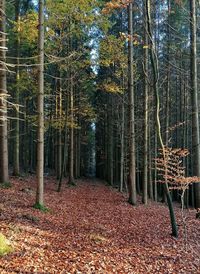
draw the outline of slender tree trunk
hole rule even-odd
[[[7,105],[6,101],[7,97],[7,91],[6,72],[6,68],[5,64],[6,60],[6,33],[5,35],[6,28],[5,7],[5,0],[0,0],[0,183],[8,182],[9,178],[8,171],[8,149],[7,138],[8,140],[7,133]]]
[[[166,146],[168,146],[169,136],[169,120],[170,114],[169,116],[170,104],[170,63],[169,65],[170,57],[170,19],[171,5],[170,0],[168,0],[168,17],[167,34],[167,62],[168,60],[167,69],[167,80],[166,97],[166,107],[165,124],[165,140]]]
[[[145,46],[144,51],[144,96],[144,154],[143,173],[143,193],[142,200],[144,204],[147,204],[148,200],[148,91],[149,87],[148,82],[148,37],[147,27],[148,29],[147,22],[147,16],[146,16],[145,17],[145,25],[144,42]],[[144,11],[145,11],[144,14],[146,15],[146,3],[145,2]]]
[[[157,203],[158,199],[158,189],[157,174],[156,162],[157,154],[157,134],[155,131],[154,144],[154,160],[155,158],[154,162],[155,166],[154,173],[154,199]]]
[[[148,153],[149,151],[148,156],[148,166],[149,170],[148,175],[148,193],[151,200],[153,201],[154,197],[154,190],[155,190],[157,186],[155,182],[155,185],[153,189],[152,171],[152,159],[151,150],[152,152],[151,143],[151,136],[150,127],[148,127]]]
[[[70,96],[70,148],[69,152],[70,156],[69,176],[69,184],[75,185],[74,184],[74,96],[73,91],[74,87],[73,83],[73,79],[71,79]]]
[[[197,30],[196,19],[196,1],[194,0],[190,0],[190,8],[191,18],[190,22],[191,32],[191,86],[192,98],[191,96],[192,102],[192,137],[193,149],[192,153],[193,157],[193,175],[200,177],[200,146],[199,125],[198,103],[198,97],[197,76],[197,47],[196,34]],[[195,206],[196,208],[200,208],[200,183],[196,183],[198,184],[195,184]]]
[[[15,22],[17,23],[16,42],[16,78],[15,83],[16,81],[15,99],[16,108],[15,115],[15,137],[14,141],[13,160],[14,160],[13,167],[13,175],[15,176],[19,176],[20,172],[19,161],[19,106],[19,87],[20,73],[19,69],[20,45],[20,38],[19,34],[20,28],[20,0],[16,0],[15,5]]]
[[[78,112],[77,117],[77,122],[78,128],[76,130],[76,162],[75,166],[76,168],[75,167],[76,173],[76,178],[80,178],[80,170],[81,154],[81,122],[80,115]],[[77,107],[75,108],[80,109],[81,103],[80,92],[78,88],[77,86]]]
[[[120,137],[121,135],[120,145],[120,149],[121,153],[120,158],[120,192],[124,191],[123,190],[124,180],[124,156],[125,158],[124,151],[124,141],[125,121],[125,117],[124,100],[124,94],[122,97],[122,101],[121,118],[121,127],[120,131],[121,129]]]
[[[155,42],[154,44],[153,37],[151,27],[151,17],[150,4],[150,0],[146,0],[148,29],[149,37],[151,45],[150,55],[151,63],[153,71],[153,78],[154,76],[153,82],[156,100],[156,121],[158,138],[163,154],[164,160],[165,158],[165,149],[161,132],[160,115],[160,105],[159,88],[158,83],[159,79],[158,60],[155,47]],[[174,237],[178,237],[178,230],[176,222],[176,220],[174,212],[173,205],[168,185],[167,180],[165,180],[164,189],[166,196],[170,215],[172,230],[172,234]],[[165,172],[167,170],[166,166],[165,168]]]
[[[111,185],[113,185],[113,164],[114,160],[113,153],[113,118],[113,102],[112,93],[110,96],[110,112],[108,124],[108,167],[109,165],[108,174],[108,183]]]
[[[128,7],[128,26],[129,32],[128,53],[128,57],[129,63],[128,61],[129,73],[129,136],[130,140],[129,145],[129,170],[128,179],[129,199],[129,203],[133,205],[136,205],[137,201],[136,192],[136,178],[135,157],[135,125],[134,104],[134,90],[133,69],[133,5],[132,1],[131,1]]]
[[[44,106],[44,0],[39,0],[39,35],[38,42],[39,58],[38,63],[39,61],[38,76],[38,92],[37,103],[38,119],[37,140],[37,187],[36,200],[36,204],[43,206],[44,202],[43,200],[44,178],[43,180],[44,172],[44,112],[43,114]]]
[[[62,168],[60,176],[58,185],[57,192],[60,192],[61,191],[62,181],[64,174],[66,163],[67,155],[66,157],[67,153],[67,132],[68,134],[67,125],[67,102],[66,104],[66,111],[65,122],[64,137],[64,141],[63,156]]]
[[[56,167],[57,176],[58,180],[60,178],[62,170],[62,91],[61,80],[62,79],[58,79],[58,86],[57,90],[58,94],[57,107],[57,116],[59,128],[58,127],[57,138],[57,169]],[[59,78],[61,77],[60,72],[59,74]]]

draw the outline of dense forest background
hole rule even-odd
[[[56,175],[58,181],[57,190],[61,191],[63,177],[68,179],[68,183],[74,185],[77,178],[95,176],[106,181],[111,185],[129,193],[129,203],[137,205],[137,194],[141,194],[143,203],[147,204],[149,199],[157,201],[167,201],[169,207],[173,234],[177,237],[177,229],[172,200],[181,201],[186,206],[200,208],[200,161],[198,93],[199,77],[198,63],[199,43],[199,2],[192,0],[162,1],[140,0],[130,1],[122,0],[112,1],[82,0],[34,1],[24,0],[8,1],[0,0],[1,19],[0,24],[0,124],[0,181],[3,185],[9,182],[9,175],[18,176],[36,172],[37,182],[36,204],[39,208],[45,205],[43,198],[44,175]]]

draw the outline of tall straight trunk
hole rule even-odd
[[[15,95],[14,94],[16,107],[15,116],[15,136],[14,141],[13,160],[13,174],[14,176],[18,176],[20,174],[19,159],[19,108],[19,87],[20,73],[19,69],[20,45],[20,38],[19,34],[20,30],[20,0],[16,0],[15,3],[15,22],[17,23],[16,42],[16,67],[16,76],[15,74],[16,79],[15,80],[16,84]]]
[[[120,160],[120,192],[124,191],[123,190],[124,180],[124,156],[125,158],[124,149],[124,144],[125,122],[125,117],[124,100],[124,95],[122,96],[121,117],[121,127],[120,131],[121,129],[120,138],[121,136],[120,141],[120,153],[121,151]],[[123,85],[124,87],[124,84]]]
[[[159,74],[158,59],[155,47],[155,42],[154,44],[151,26],[152,23],[151,20],[150,0],[146,0],[146,4],[147,10],[146,8],[147,16],[148,29],[149,39],[151,44],[150,51],[150,55],[151,63],[153,71],[153,86],[155,94],[156,102],[156,122],[158,139],[161,147],[164,159],[165,161],[165,148],[161,132],[160,115],[160,103],[159,88],[158,84],[159,78]],[[178,230],[172,201],[168,185],[167,179],[166,179],[165,180],[164,189],[166,195],[170,216],[172,230],[172,234],[174,237],[178,237]],[[168,167],[164,166],[165,172],[166,172],[167,168]],[[167,177],[165,173],[165,178]]]
[[[191,98],[192,102],[192,129],[193,157],[193,175],[200,177],[200,146],[199,125],[198,104],[198,97],[197,76],[197,47],[196,34],[197,30],[196,19],[196,1],[194,0],[190,0],[190,14],[191,18],[190,22],[191,34],[191,90],[192,94]],[[195,184],[195,204],[196,208],[200,208],[200,183],[196,183],[198,184]]]
[[[81,154],[81,123],[80,115],[78,112],[77,117],[77,121],[78,129],[76,129],[76,162],[75,164],[76,178],[80,178],[80,170]],[[80,92],[78,88],[77,89],[77,109],[80,109],[81,100],[80,96]]]
[[[44,0],[39,0],[39,24],[38,29],[39,27],[38,49],[39,60],[38,61],[39,66],[38,67],[38,87],[37,106],[38,118],[37,139],[37,184],[36,203],[42,206],[44,203],[43,197],[44,181],[43,177],[44,175],[44,112],[43,114],[44,108]]]
[[[5,35],[6,28],[5,7],[5,0],[0,0],[0,183],[8,182],[9,178],[8,169],[8,146],[7,141],[8,143],[7,132],[7,105],[6,101],[7,97],[7,91],[6,72],[6,68],[5,64],[6,60],[6,33]]]
[[[129,146],[129,170],[128,179],[129,199],[129,203],[133,205],[136,205],[137,201],[136,192],[136,178],[135,157],[135,125],[134,104],[134,90],[133,69],[133,5],[132,1],[131,1],[128,7],[128,30],[129,34],[128,51],[128,57],[129,79],[129,139],[130,137]]]
[[[108,117],[108,107],[106,103],[105,112],[106,110],[104,125],[104,133],[105,131],[104,138],[104,153],[105,161],[103,169],[104,170],[104,174],[103,179],[104,177],[107,181],[109,177],[108,176],[109,170],[108,165],[109,167],[108,156],[108,122],[109,124]]]
[[[119,125],[120,130],[119,134],[120,138],[120,175],[119,181],[120,179],[119,190],[121,192],[123,192],[124,180],[124,160],[125,156],[124,149],[125,129],[125,108],[124,103],[125,97],[124,92],[123,95],[121,97],[121,117],[119,116],[119,122],[121,118],[121,125],[120,127]],[[121,79],[121,83],[123,91],[125,91],[125,85],[124,72],[122,72]],[[121,13],[121,22],[120,31],[123,32],[123,10]]]
[[[166,107],[165,124],[165,142],[166,146],[168,146],[169,136],[169,121],[170,99],[170,63],[169,65],[170,59],[170,20],[171,4],[170,0],[168,0],[168,17],[167,34],[167,62],[168,60],[167,69],[167,79],[166,96]]]
[[[144,52],[144,97],[144,154],[143,173],[143,193],[142,200],[144,204],[147,204],[148,200],[148,92],[149,88],[148,81],[148,35],[147,28],[148,28],[147,24],[146,7],[146,2],[144,6],[145,22],[145,26],[144,41],[145,45]]]
[[[67,112],[68,108],[67,102],[67,98],[65,98],[66,102],[65,100],[65,112],[66,110],[65,119],[64,136],[64,140],[63,157],[62,168],[60,176],[58,185],[57,192],[60,192],[61,191],[62,181],[65,171],[67,156],[67,143],[68,139],[67,141],[68,130],[67,126],[68,118]]]
[[[113,118],[113,102],[112,93],[110,96],[110,113],[108,123],[108,168],[109,166],[108,173],[108,183],[111,185],[113,185],[113,164],[114,160],[113,149]]]
[[[80,170],[81,154],[81,131],[79,128],[77,131],[77,136],[76,151],[76,177],[79,178],[80,178],[81,174],[80,175]],[[80,124],[79,125],[80,127]]]
[[[154,191],[156,187],[156,183],[155,186],[153,186],[154,182],[153,184],[152,175],[152,157],[151,153],[152,149],[151,144],[151,134],[150,127],[148,127],[148,164],[147,162],[149,170],[148,175],[148,194],[150,199],[153,200],[154,198]]]
[[[158,189],[157,174],[157,170],[155,167],[154,171],[154,199],[157,203],[158,199]],[[157,134],[155,131],[154,142],[154,164],[156,168],[157,151]]]
[[[70,125],[70,146],[69,153],[70,157],[69,170],[69,184],[74,184],[74,96],[73,92],[74,93],[73,89],[74,89],[73,79],[71,79],[70,96]]]
[[[57,179],[59,179],[61,175],[62,169],[62,90],[61,81],[61,76],[59,72],[59,75],[60,79],[56,80],[58,81],[57,86],[57,115],[58,123],[59,127],[57,131],[57,152],[56,167]]]

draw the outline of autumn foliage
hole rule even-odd
[[[163,149],[160,149],[160,155],[161,156],[156,159],[156,167],[158,171],[160,179],[159,178],[158,182],[163,183],[167,182],[169,185],[170,189],[177,189],[185,191],[189,186],[191,184],[200,182],[200,178],[196,176],[190,177],[186,177],[185,172],[185,168],[183,164],[183,158],[187,157],[189,155],[189,151],[187,149],[175,148],[165,147],[163,152]]]
[[[104,9],[103,8],[102,13],[107,14],[108,14],[113,11],[113,10],[122,8],[126,8],[132,0],[111,0],[110,2],[106,3]]]

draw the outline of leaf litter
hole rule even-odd
[[[187,209],[188,241],[188,247],[186,252],[184,245],[184,239],[180,207],[176,206],[175,210],[179,227],[179,239],[170,236],[170,226],[168,210],[165,205],[151,202],[146,207],[139,202],[135,208],[127,203],[127,197],[97,180],[79,180],[76,187],[71,188],[63,186],[61,194],[56,192],[56,181],[52,178],[45,178],[45,204],[50,210],[44,213],[32,207],[35,201],[35,192],[36,181],[34,176],[22,179],[12,179],[13,188],[1,189],[0,214],[0,231],[12,244],[13,252],[0,258],[0,274],[24,273],[28,274],[32,273],[47,274],[55,273],[62,274],[80,273],[93,274],[115,273],[124,274],[159,273],[163,274],[194,273],[200,273],[200,221],[195,218],[195,210]],[[31,191],[20,191],[23,189],[31,189]]]

